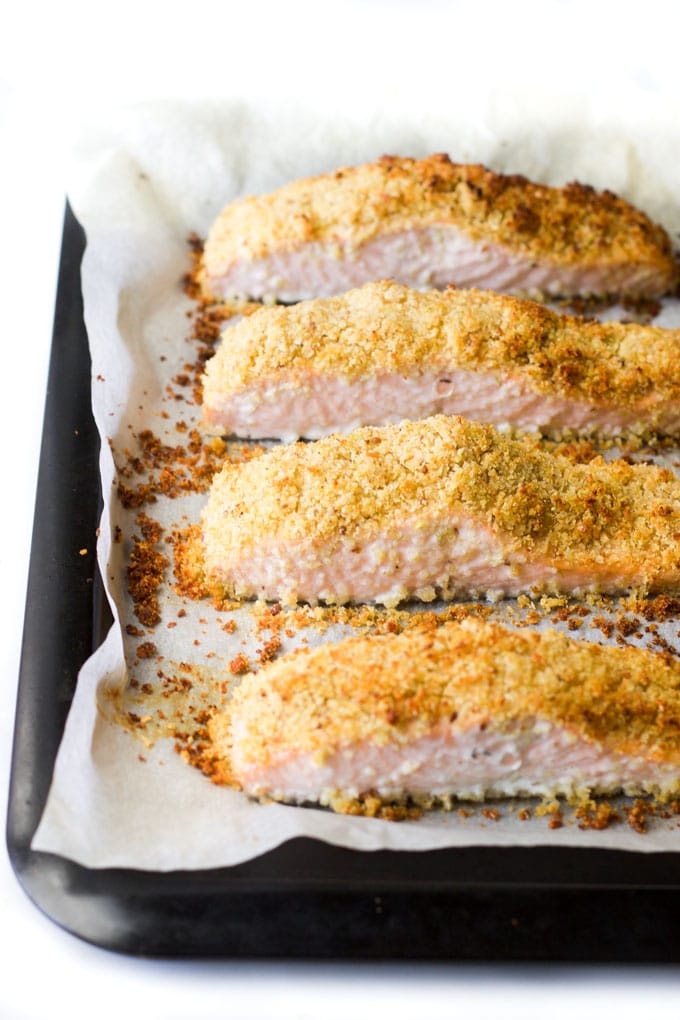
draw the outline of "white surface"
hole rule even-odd
[[[325,87],[338,103],[347,80],[353,89],[368,88],[393,103],[412,85],[448,90],[456,103],[493,83],[617,92],[634,86],[648,95],[680,93],[676,4],[513,3],[508,5],[383,2],[316,4],[292,1],[273,8],[264,3],[182,5],[122,2],[112,5],[25,3],[3,12],[0,39],[0,207],[3,235],[1,275],[5,313],[3,418],[5,469],[4,542],[0,545],[2,645],[0,684],[0,807],[4,813],[28,556],[62,211],[64,173],[59,143],[80,109],[143,95],[192,95],[262,91],[274,87],[291,92]],[[0,1020],[107,1017],[148,1018],[331,1018],[343,1016],[518,1018],[574,1015],[630,1018],[651,1012],[660,1019],[680,1013],[680,971],[657,968],[368,967],[295,965],[175,964],[122,959],[84,945],[57,929],[31,906],[15,882],[5,854],[0,854]]]

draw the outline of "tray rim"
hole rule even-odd
[[[556,847],[479,847],[424,851],[352,851],[310,839],[294,839],[263,855],[233,867],[195,871],[154,872],[120,868],[91,869],[55,855],[32,850],[30,844],[46,800],[52,770],[80,666],[104,638],[111,617],[95,561],[95,538],[101,503],[98,487],[86,481],[98,475],[99,439],[90,408],[90,366],[79,276],[86,235],[66,202],[32,541],[17,701],[6,832],[8,852],[18,881],[38,908],[62,928],[97,946],[134,955],[266,959],[374,959],[585,962],[675,962],[680,960],[680,854]],[[85,534],[88,554],[73,557]]]

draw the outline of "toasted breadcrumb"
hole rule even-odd
[[[578,822],[578,827],[583,830],[595,830],[600,831],[609,828],[612,823],[621,821],[621,814],[608,802],[598,803],[593,802],[586,806],[578,807],[575,812],[575,816]]]
[[[144,429],[135,436],[138,450],[134,452],[126,448],[118,459],[118,497],[125,508],[138,508],[155,502],[160,496],[172,499],[189,494],[207,491],[214,475],[228,459],[239,460],[258,456],[263,448],[254,444],[228,444],[216,437],[205,438],[197,428],[188,430],[187,443],[175,445],[164,443],[151,429]]]
[[[146,641],[138,646],[136,652],[137,657],[141,659],[151,658],[157,655],[158,651],[156,644],[150,641]]]
[[[141,623],[147,627],[155,627],[160,621],[161,615],[160,611],[159,590],[170,561],[167,556],[155,549],[163,534],[163,527],[142,512],[135,520],[143,536],[133,536],[133,543],[127,570],[127,578],[128,590],[133,601],[135,614]]]

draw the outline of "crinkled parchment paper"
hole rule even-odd
[[[116,496],[117,466],[141,429],[150,429],[167,443],[178,444],[177,419],[192,427],[200,420],[200,408],[169,396],[166,388],[195,354],[189,343],[191,302],[180,284],[189,267],[187,238],[193,231],[202,237],[223,204],[241,195],[269,190],[291,179],[373,159],[385,153],[419,156],[442,151],[461,162],[483,162],[498,171],[516,172],[557,185],[574,179],[615,190],[641,206],[677,239],[680,226],[677,155],[680,150],[680,109],[650,98],[595,106],[584,99],[480,97],[457,108],[415,102],[392,109],[357,108],[343,113],[290,102],[266,106],[233,100],[197,106],[159,103],[120,112],[84,132],[75,152],[70,199],[88,237],[82,277],[86,320],[93,357],[93,407],[102,437],[101,471],[105,505],[97,554],[116,620],[104,644],[82,669],[61,748],[48,803],[33,845],[94,867],[129,866],[145,869],[206,868],[237,863],[301,834],[360,849],[395,848],[415,850],[469,844],[607,846],[648,851],[680,849],[678,819],[657,820],[643,836],[624,824],[601,832],[580,830],[575,823],[551,830],[545,817],[522,822],[505,808],[496,822],[476,811],[471,818],[436,812],[408,822],[340,816],[324,810],[252,803],[236,791],[215,786],[175,752],[172,738],[147,743],[110,719],[111,692],[124,691],[127,676],[153,676],[158,664],[189,662],[218,669],[241,651],[253,656],[258,643],[250,608],[219,614],[209,602],[190,602],[173,593],[169,572],[158,626],[145,637],[156,645],[157,655],[134,665],[139,640],[124,633],[127,624],[136,624],[125,578],[137,510],[124,510]],[[197,520],[205,496],[194,494],[143,508],[167,529]],[[667,302],[657,323],[680,326],[678,302]],[[286,648],[306,636],[311,643],[326,639],[312,630],[283,640]],[[669,641],[677,641],[678,620],[661,628]],[[233,614],[237,627],[230,635],[222,626]],[[602,634],[591,630],[582,636],[602,640]],[[112,540],[118,526],[123,541]]]

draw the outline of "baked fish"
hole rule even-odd
[[[498,174],[480,165],[459,165],[439,153],[421,160],[386,156],[375,162],[293,182],[268,195],[248,197],[229,204],[218,217],[207,236],[199,278],[206,298],[246,297],[290,302],[340,293],[372,280],[388,278],[417,287],[472,286],[507,292],[546,296],[613,295],[654,298],[672,290],[679,278],[668,234],[642,212],[610,192],[574,183],[558,188],[528,181],[524,176]]]
[[[410,630],[396,636],[363,636],[288,655],[243,678],[226,709],[210,721],[215,781],[240,786],[248,795],[295,803],[314,802],[357,814],[374,800],[391,802],[408,800],[427,805],[456,798],[587,796],[594,794],[653,794],[665,799],[680,792],[680,661],[631,646],[621,648],[574,640],[553,630],[542,632],[517,631],[473,617],[430,630]]]
[[[335,603],[374,602],[391,606],[407,599],[431,600],[466,595],[495,598],[529,592],[607,592],[676,590],[680,587],[680,481],[669,469],[596,459],[584,465],[544,451],[526,441],[507,437],[490,426],[455,417],[439,416],[377,428],[367,427],[307,443],[278,447],[245,463],[227,463],[215,477],[201,522],[205,578],[212,589],[226,597],[256,597],[293,604],[299,601]]]
[[[208,430],[252,438],[314,438],[363,425],[379,425],[444,413],[523,428],[568,429],[614,434],[626,429],[674,433],[680,431],[680,330],[615,322],[603,323],[560,315],[534,302],[478,290],[417,291],[395,282],[372,282],[338,297],[307,301],[291,307],[263,308],[224,332],[221,347],[207,364],[203,382],[203,422]]]

